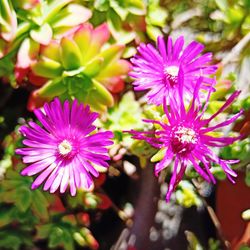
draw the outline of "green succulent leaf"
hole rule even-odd
[[[97,99],[99,103],[104,105],[107,106],[113,106],[114,102],[113,97],[107,89],[101,84],[95,80],[93,80],[93,88],[91,92],[91,93],[96,101]]]
[[[94,8],[100,11],[107,11],[109,7],[109,0],[95,0],[94,3]]]
[[[76,43],[72,40],[68,38],[64,37],[64,39],[63,37],[60,44],[61,44],[60,50],[61,60],[63,65],[66,70],[73,70],[78,68],[81,67],[82,63],[82,57],[81,52],[79,48]]]
[[[125,2],[127,2],[126,6],[130,13],[132,13],[132,14],[141,16],[146,14],[146,8],[145,4],[143,0],[128,0]]]
[[[49,204],[47,199],[45,197],[43,193],[39,190],[34,190],[32,194],[32,203],[31,208],[35,216],[36,216],[42,219],[43,220],[48,220],[49,216],[48,211]]]
[[[44,57],[43,60],[41,60],[36,63],[31,67],[33,72],[37,75],[40,76],[47,78],[55,78],[61,76],[63,69],[61,64],[55,61]]]
[[[38,90],[37,89],[37,94],[40,96],[45,98],[48,97],[50,98],[55,96],[59,96],[66,92],[67,88],[66,87],[63,83],[61,79],[56,79],[48,82]]]
[[[109,26],[111,32],[114,37],[118,42],[122,44],[126,44],[130,42],[136,37],[136,33],[133,31],[125,31],[122,27],[122,21],[118,14],[111,9],[108,11],[107,18],[107,22]]]
[[[151,162],[157,162],[162,160],[166,153],[166,148],[162,148],[151,158]]]
[[[15,203],[19,210],[23,212],[27,211],[27,210],[30,206],[32,202],[32,196],[30,188],[24,186],[20,188],[19,187],[18,193],[17,200],[16,198],[16,203]]]
[[[90,18],[92,14],[90,10],[86,8],[81,5],[77,4],[73,3],[75,4],[70,4],[68,5],[64,8],[55,16],[51,22],[55,30],[61,27],[73,27],[77,25],[85,22]]]
[[[46,23],[37,29],[35,29],[31,30],[30,35],[33,40],[39,43],[44,45],[48,45],[52,38],[53,33],[52,29],[49,24]]]
[[[91,78],[96,76],[101,71],[103,64],[103,60],[104,62],[103,58],[98,56],[98,57],[94,59],[87,64],[83,70],[83,73],[89,77],[91,77]]]
[[[109,0],[110,4],[110,6],[117,14],[121,19],[122,21],[126,21],[125,20],[128,14],[129,13],[127,9],[122,2],[115,0]]]
[[[50,20],[50,19],[54,18],[59,11],[65,6],[73,0],[58,0],[56,1],[50,1],[48,5],[47,3],[44,7],[44,19],[43,17],[44,22],[49,22]]]
[[[101,53],[98,55],[104,59],[103,65],[101,66],[105,67],[112,62],[112,61],[117,60],[119,59],[124,49],[124,46],[122,45],[117,45],[119,44],[111,46],[109,48],[101,52]]]

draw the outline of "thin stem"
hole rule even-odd
[[[116,212],[118,216],[126,225],[126,226],[131,227],[133,225],[133,221],[131,217],[129,216],[121,209],[112,201],[108,195],[102,188],[98,188],[98,191],[104,194],[109,197],[110,201],[111,201],[111,205],[112,209]]]
[[[197,180],[193,179],[192,182],[194,186],[197,190],[198,194],[199,194],[202,201],[207,210],[210,217],[217,231],[218,235],[219,238],[222,244],[224,249],[229,250],[231,249],[231,245],[230,243],[225,237],[221,227],[221,224],[213,208],[208,204],[206,200],[203,196],[200,191],[200,188],[198,183]]]

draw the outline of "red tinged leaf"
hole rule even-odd
[[[37,93],[37,91],[33,91],[30,95],[28,101],[27,108],[29,111],[33,111],[34,109],[42,107],[46,101],[50,101],[48,99],[40,97]]]
[[[35,75],[31,70],[28,75],[28,78],[29,82],[33,84],[34,85],[39,87],[45,84],[48,80],[47,78],[42,77]]]
[[[24,81],[27,76],[27,75],[30,70],[30,68],[24,68],[16,66],[14,70],[15,77],[18,84],[20,84]]]
[[[112,203],[111,199],[105,194],[97,193],[99,194],[95,194],[100,198],[100,202],[97,207],[100,209],[106,210],[107,209],[111,207]]]
[[[98,179],[97,177],[94,181],[94,184],[95,188],[98,188],[103,185],[106,180],[106,175],[101,173],[100,173],[98,177]]]
[[[118,77],[112,77],[106,80],[108,81],[107,85],[105,84],[109,91],[113,93],[114,94],[116,94],[122,92],[124,90],[125,86],[124,80],[120,77],[116,76]]]
[[[79,223],[84,225],[88,227],[90,224],[90,217],[88,213],[84,213],[82,212],[83,213],[78,213],[77,215],[77,219]]]
[[[110,37],[110,33],[107,23],[103,23],[103,24],[99,26],[93,30],[92,38],[92,42],[93,41],[100,43],[100,45],[102,45],[108,41]]]
[[[60,198],[61,197],[59,197],[56,195],[54,195],[54,198],[50,205],[49,211],[50,210],[52,212],[58,212],[58,213],[66,211],[65,210],[65,208]]]

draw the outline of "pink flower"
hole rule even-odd
[[[169,188],[165,199],[169,202],[171,194],[183,176],[187,167],[192,166],[206,181],[215,183],[215,179],[210,170],[212,162],[221,166],[230,181],[234,182],[232,178],[237,176],[235,172],[229,167],[229,164],[237,163],[237,160],[224,160],[219,158],[209,147],[224,147],[239,139],[241,137],[214,137],[210,132],[228,125],[232,123],[242,114],[243,110],[230,118],[218,124],[208,127],[209,123],[228,107],[236,98],[240,92],[236,90],[220,109],[208,119],[204,119],[203,115],[207,107],[212,88],[208,92],[207,99],[204,106],[199,102],[198,96],[203,80],[201,77],[197,82],[193,94],[193,99],[189,109],[185,108],[181,90],[179,94],[180,98],[180,106],[177,106],[176,98],[169,96],[169,107],[164,103],[164,111],[168,122],[165,122],[153,120],[144,120],[147,122],[160,125],[161,129],[154,131],[145,131],[141,132],[135,131],[131,131],[133,138],[146,141],[156,148],[165,149],[165,154],[162,160],[155,165],[155,173],[156,175],[165,168],[169,166],[172,161],[173,163],[173,173],[169,184]]]
[[[106,161],[110,159],[108,155],[108,150],[106,147],[113,144],[111,139],[114,135],[109,131],[92,133],[96,128],[93,124],[99,114],[90,111],[89,106],[83,106],[83,104],[78,104],[75,99],[71,107],[69,101],[65,101],[62,106],[58,98],[57,98],[49,104],[47,102],[44,106],[44,111],[38,109],[33,112],[41,123],[42,127],[34,122],[28,122],[28,125],[21,126],[20,131],[25,138],[22,143],[27,147],[15,150],[17,154],[23,155],[23,162],[30,165],[22,170],[21,174],[30,176],[39,174],[32,184],[32,189],[36,188],[45,182],[43,189],[48,190],[52,193],[56,191],[60,186],[60,192],[64,193],[69,184],[71,195],[75,195],[77,188],[89,189],[93,183],[91,175],[98,177],[99,173],[93,164],[103,167],[109,166]]]
[[[181,35],[173,45],[172,37],[168,37],[168,42],[166,46],[163,37],[159,37],[157,42],[158,50],[157,50],[150,44],[141,44],[138,48],[139,54],[135,55],[131,60],[133,64],[132,72],[129,75],[135,79],[133,84],[136,91],[149,90],[146,96],[150,104],[161,105],[165,97],[168,104],[171,97],[176,96],[178,90],[179,80],[180,76],[184,80],[183,85],[184,97],[191,101],[193,91],[197,80],[199,77],[203,77],[203,82],[200,88],[207,90],[215,83],[214,79],[209,77],[210,74],[214,74],[217,68],[215,65],[208,65],[211,61],[212,55],[210,52],[203,55],[199,55],[205,47],[203,45],[195,41],[191,42],[186,48],[183,48],[184,44],[184,39]]]

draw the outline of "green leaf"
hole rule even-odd
[[[52,38],[53,33],[51,28],[49,24],[46,23],[37,29],[35,29],[31,30],[30,35],[32,39],[39,43],[43,45],[48,45],[50,42]]]
[[[110,6],[118,15],[121,19],[122,21],[126,21],[125,20],[128,14],[128,11],[126,7],[124,6],[122,6],[122,2],[115,0],[110,0]]]
[[[186,230],[185,233],[188,243],[188,250],[203,250],[203,248],[199,242],[197,238],[193,232]]]
[[[151,158],[151,162],[157,162],[161,160],[162,160],[166,153],[166,148],[162,148]]]
[[[66,70],[73,70],[78,68],[81,67],[82,59],[81,51],[80,50],[76,43],[72,40],[68,38],[64,37],[64,39],[63,37],[60,44],[61,46],[60,50],[61,60],[63,65]]]
[[[0,210],[0,228],[7,225],[11,223],[13,219],[13,216],[15,208],[13,207],[6,209],[8,208],[5,208],[1,207]]]
[[[49,4],[45,4],[44,9],[45,14],[44,15],[43,22],[49,22],[51,18],[54,18],[61,9],[73,0],[57,0],[55,1],[49,1]]]
[[[228,0],[215,0],[215,1],[217,5],[222,11],[226,11],[228,7]]]
[[[246,167],[245,180],[246,185],[249,187],[250,187],[250,168],[248,167]]]
[[[62,10],[55,16],[51,22],[54,29],[58,30],[58,28],[63,27],[61,28],[70,27],[74,27],[78,25],[86,22],[91,16],[92,15],[91,10],[88,9],[81,5],[74,3],[75,4],[70,4]]]
[[[70,229],[62,226],[55,226],[51,231],[49,238],[49,247],[52,248],[59,246],[63,246],[63,249],[68,250],[74,250],[74,244],[72,235]]]
[[[83,59],[83,63],[84,63],[88,60],[85,60],[85,57],[88,53],[89,47],[91,47],[91,42],[92,30],[90,26],[81,27],[81,28],[75,32],[74,36],[74,40],[79,48],[82,54]]]
[[[226,175],[222,169],[221,167],[212,167],[211,170],[212,174],[218,179],[220,180],[224,180],[226,179]]]
[[[47,78],[55,78],[61,76],[63,69],[60,63],[59,63],[55,61],[44,57],[43,60],[41,60],[36,63],[31,67],[33,72],[37,75],[40,76]]]
[[[11,1],[7,0],[0,0],[0,23],[1,37],[3,38],[7,41],[11,41],[14,37],[16,32],[17,26],[17,20],[16,13],[12,5]]]
[[[122,21],[118,14],[111,9],[108,11],[107,18],[107,22],[110,30],[112,34],[116,40],[117,41],[122,44],[126,44],[130,42],[136,37],[136,33],[133,31],[129,31],[129,32],[122,29]]]
[[[46,224],[44,225],[38,225],[36,228],[37,235],[35,236],[39,239],[44,239],[48,238],[48,237],[50,234],[51,229],[52,225],[53,224]]]
[[[0,235],[0,245],[1,249],[6,249],[19,250],[22,244],[22,240],[20,235],[20,237],[17,235],[11,235],[10,232],[6,233],[6,234],[1,232]]]
[[[86,97],[86,101],[85,103],[90,105],[92,109],[92,110],[102,113],[102,112],[106,112],[107,108],[107,107],[99,102],[96,101],[95,97],[96,96],[91,93],[89,93]]]
[[[157,27],[151,25],[147,25],[146,30],[148,35],[152,40],[156,41],[158,36],[161,36],[162,34],[161,30]]]
[[[95,80],[93,80],[93,91],[92,89],[91,93],[96,102],[97,99],[99,103],[104,105],[107,106],[113,106],[114,102],[113,97],[107,89],[101,84]]]
[[[152,6],[149,10],[147,18],[147,22],[149,22],[151,26],[152,25],[158,26],[160,27],[164,27],[165,24],[166,26],[166,21],[168,14],[167,15],[167,10],[161,7],[157,6]]]
[[[115,131],[121,131],[131,129],[142,129],[144,124],[141,120],[142,120],[142,111],[139,104],[135,99],[134,93],[132,91],[128,91],[130,92],[125,93],[122,98],[118,106],[111,110],[108,115],[108,129]]]
[[[49,247],[52,248],[56,247],[61,244],[62,239],[63,235],[63,230],[59,227],[54,227],[51,231],[49,237]]]
[[[101,70],[103,65],[103,58],[99,57],[98,57],[94,59],[87,64],[83,70],[83,73],[89,77],[91,77],[91,78],[96,76]]]
[[[32,193],[32,203],[31,208],[35,216],[36,216],[44,220],[48,220],[49,216],[48,212],[48,208],[49,204],[47,200],[42,192],[38,190],[34,190]]]
[[[132,14],[141,16],[146,14],[146,7],[144,1],[140,0],[127,0],[127,6],[126,6],[130,13],[132,13]]]
[[[40,96],[45,98],[48,97],[50,98],[55,96],[59,96],[66,92],[67,88],[66,87],[63,83],[61,79],[56,79],[51,81],[50,81],[43,86],[39,89],[37,90],[37,94]]]
[[[73,236],[75,240],[79,245],[83,247],[88,245],[87,244],[87,243],[83,236],[78,232],[75,232]]]
[[[95,0],[94,3],[94,8],[100,11],[107,11],[109,7],[109,0]]]
[[[31,194],[31,190],[27,187],[24,186],[18,189],[18,194],[17,199],[15,204],[18,208],[19,210],[23,212],[27,211],[27,210],[30,206],[32,201],[31,199],[32,195]]]
[[[103,51],[98,55],[104,59],[104,61],[102,67],[103,68],[105,67],[113,61],[119,59],[124,49],[124,46],[122,45],[116,44],[111,46],[107,49]]]

